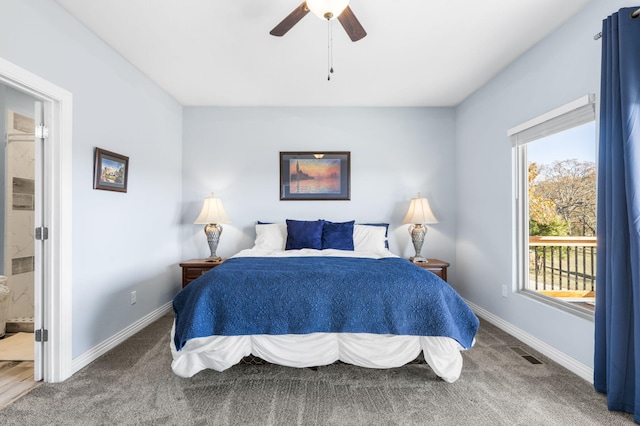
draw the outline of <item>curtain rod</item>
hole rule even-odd
[[[639,18],[640,16],[640,8],[631,13],[631,17],[634,18]],[[599,40],[602,36],[602,32],[598,32],[600,33],[595,34],[593,38],[595,40]]]

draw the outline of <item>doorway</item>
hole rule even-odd
[[[42,188],[41,182],[36,185],[36,165],[42,160],[35,155],[42,150],[36,148],[34,107],[37,101],[34,97],[4,85],[0,85],[0,108],[2,115],[0,122],[0,131],[3,136],[3,148],[0,153],[0,222],[3,232],[0,236],[0,276],[4,277],[4,284],[11,292],[0,313],[0,334],[8,333],[13,341],[33,340],[35,308],[34,299],[35,295],[36,273],[41,270],[39,263],[42,259],[36,259],[34,236],[36,214],[42,206],[35,188]],[[33,360],[33,351],[0,351],[0,360],[5,360],[9,353],[20,358],[15,360]],[[2,345],[6,346],[7,342],[3,340]]]
[[[71,149],[72,97],[69,92],[5,60],[0,57],[0,84],[27,95],[41,103],[41,107],[33,109],[36,128],[44,130],[38,123],[46,124],[47,136],[43,133],[36,138],[45,141],[41,144],[34,144],[35,156],[39,161],[35,167],[34,180],[34,196],[41,204],[41,209],[34,210],[35,227],[40,229],[40,244],[34,244],[34,261],[33,328],[41,343],[34,342],[34,381],[61,382],[72,375],[71,305],[72,299],[71,218],[72,168]],[[23,266],[29,262],[23,259]]]

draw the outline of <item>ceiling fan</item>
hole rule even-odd
[[[274,28],[270,32],[271,35],[278,36],[283,36],[310,11],[322,19],[329,20],[337,18],[349,37],[354,42],[363,38],[368,35],[348,5],[349,0],[305,0]]]

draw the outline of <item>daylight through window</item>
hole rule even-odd
[[[595,304],[596,243],[596,134],[593,95],[582,98],[509,131],[514,147],[516,222],[516,253],[519,290],[578,313],[592,315]]]

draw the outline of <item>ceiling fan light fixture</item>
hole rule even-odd
[[[307,0],[306,3],[308,9],[321,19],[325,20],[329,20],[337,18],[344,10],[349,4],[349,0]]]

